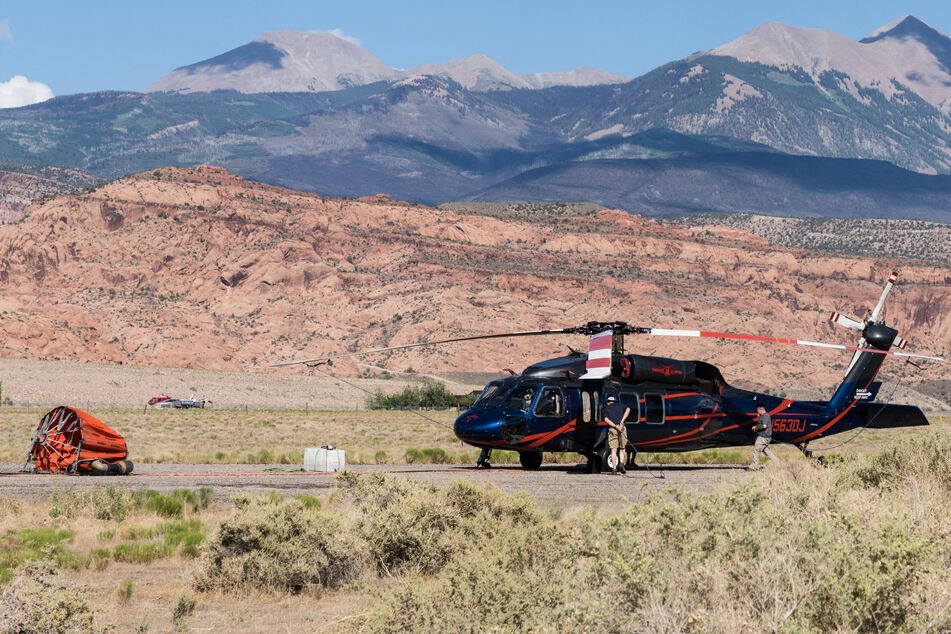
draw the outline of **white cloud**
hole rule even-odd
[[[0,42],[13,42],[13,34],[11,29],[7,20],[0,20]]]
[[[313,33],[327,33],[354,44],[362,47],[361,41],[357,38],[346,34],[339,28],[336,28],[325,31],[310,31]]]
[[[22,75],[13,76],[8,82],[0,82],[0,108],[11,108],[24,106],[48,100],[54,96],[52,90],[45,84],[38,82],[32,82]]]

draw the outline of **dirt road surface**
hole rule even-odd
[[[386,472],[420,480],[442,484],[459,479],[477,483],[490,483],[506,492],[529,491],[542,503],[570,506],[604,506],[623,505],[641,499],[648,492],[669,489],[708,491],[721,484],[733,484],[757,475],[735,465],[678,465],[630,470],[626,476],[605,474],[590,475],[573,466],[552,464],[535,471],[526,471],[518,467],[505,467],[486,470],[467,465],[354,465],[353,470],[359,473]],[[135,474],[127,476],[16,475],[20,465],[0,462],[0,495],[24,499],[35,499],[56,491],[80,491],[106,486],[156,490],[165,493],[180,488],[212,487],[214,501],[225,502],[236,492],[259,493],[273,490],[286,495],[308,494],[322,496],[339,486],[334,473],[266,472],[267,465],[220,465],[151,464],[135,465]]]

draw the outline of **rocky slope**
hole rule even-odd
[[[336,200],[246,181],[215,167],[158,170],[125,178],[83,195],[59,197],[39,205],[19,224],[0,227],[0,354],[5,357],[79,360],[210,369],[261,369],[267,362],[463,334],[567,326],[602,318],[663,327],[688,327],[846,342],[853,338],[826,321],[833,309],[859,317],[877,300],[882,279],[897,265],[903,278],[888,304],[888,319],[919,349],[951,354],[951,271],[943,264],[848,257],[777,247],[744,230],[715,226],[669,226],[622,212],[587,208],[579,215],[528,215],[517,220],[401,203],[382,195],[359,200]],[[628,345],[640,352],[706,359],[719,364],[729,381],[776,386],[796,380],[826,389],[839,378],[849,357],[792,347],[630,338]],[[396,352],[366,361],[395,370],[489,372],[520,367],[586,343],[582,338],[476,342],[437,350]],[[889,360],[885,378],[942,379],[947,369],[927,364],[920,371]],[[357,374],[363,370],[349,362],[334,367],[337,372]]]
[[[49,198],[60,194],[77,192],[82,189],[100,183],[101,179],[89,173],[76,169],[41,166],[28,166],[15,169],[0,169],[0,223],[8,223],[18,220],[34,199]]]

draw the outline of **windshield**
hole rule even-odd
[[[489,383],[472,407],[477,408],[488,408],[501,406],[510,389],[509,385],[494,383]]]

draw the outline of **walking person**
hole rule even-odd
[[[618,402],[616,396],[610,395],[605,399],[604,416],[605,421],[608,426],[608,446],[610,451],[608,460],[609,464],[613,457],[612,473],[625,474],[625,449],[627,442],[627,435],[625,423],[630,413],[630,408]]]
[[[763,404],[758,404],[756,408],[757,414],[757,421],[752,429],[758,434],[753,447],[752,458],[752,462],[748,469],[756,471],[762,468],[759,463],[761,454],[766,454],[773,462],[778,462],[778,459],[769,448],[771,440],[772,426],[770,417]]]

